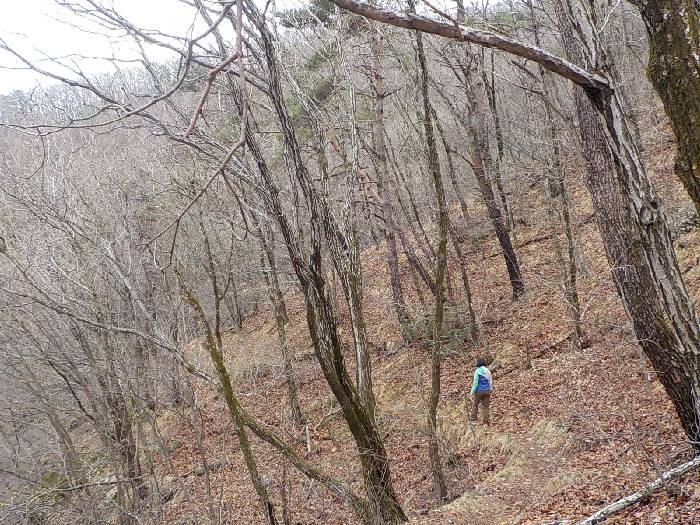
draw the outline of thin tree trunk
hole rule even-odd
[[[575,284],[575,273],[573,275],[573,280],[571,273],[572,267],[568,258],[572,254],[568,250],[566,259],[564,254],[559,236],[554,198],[551,188],[551,175],[547,174],[543,180],[545,193],[548,204],[548,215],[554,248],[561,274],[562,283],[564,287],[564,297],[572,327],[572,342],[575,349],[581,349],[581,343],[580,318],[579,314],[578,295],[575,289],[572,289],[572,284]],[[574,259],[573,269],[574,273],[576,268]],[[571,239],[567,234],[567,239]]]
[[[478,338],[478,331],[476,315],[473,308],[472,301],[471,289],[467,272],[466,261],[460,246],[460,237],[454,224],[449,217],[448,212],[448,227],[450,236],[454,250],[460,265],[460,274],[464,290],[464,302],[466,306],[468,320],[470,328],[470,339],[475,342]],[[450,148],[443,128],[433,108],[432,113],[434,119],[434,123],[440,137],[446,155],[448,166],[448,172],[462,208],[462,216],[467,226],[466,204],[460,194],[456,182],[456,176]]]
[[[437,287],[434,281],[430,276],[418,257],[409,241],[405,237],[402,231],[397,231],[403,250],[409,262],[421,278],[433,295],[437,295]]]
[[[304,420],[298,398],[298,388],[287,340],[286,329],[287,315],[285,302],[279,286],[275,257],[261,227],[257,229],[260,235],[261,253],[261,266],[269,298],[274,310],[277,333],[282,357],[283,367],[292,420],[297,424],[301,424]]]
[[[381,59],[383,54],[384,40],[383,29],[380,24],[372,24],[372,73],[374,97],[374,107],[375,115],[373,125],[374,154],[376,158],[376,165],[377,177],[380,188],[382,214],[384,222],[383,231],[387,254],[387,260],[395,312],[403,332],[410,320],[406,306],[401,283],[396,240],[396,223],[390,197],[387,169],[386,149],[384,135],[384,106],[385,90]]]
[[[61,451],[64,458],[66,473],[69,481],[74,485],[78,484],[82,471],[81,462],[75,448],[70,434],[66,429],[55,412],[52,407],[48,406],[45,409],[49,422],[56,433]]]
[[[504,154],[504,145],[499,113],[498,112],[496,95],[494,54],[491,50],[491,69],[490,82],[487,75],[485,59],[485,50],[481,50],[483,51],[481,59],[482,65],[482,83],[484,87],[484,92],[493,121],[495,131],[497,150],[497,156],[494,160],[490,154],[491,166],[488,166],[488,170],[493,176],[497,193],[506,218],[506,225],[511,235],[514,235],[514,222],[512,210],[502,180],[501,166]]]
[[[487,174],[487,168],[492,165],[488,145],[485,141],[486,132],[485,115],[485,97],[481,83],[474,89],[469,83],[470,71],[465,66],[453,66],[456,75],[462,83],[467,99],[471,101],[469,120],[460,112],[445,93],[441,93],[452,109],[458,122],[466,132],[469,145],[472,155],[472,161],[471,165],[481,194],[487,209],[487,214],[493,226],[503,253],[515,300],[525,294],[525,285],[509,231],[503,222],[502,213],[495,196],[492,185]]]
[[[447,140],[445,132],[435,111],[433,111],[434,122],[443,146],[448,164],[448,172],[451,184],[459,202],[465,230],[468,228],[469,213],[467,205],[459,187],[457,180],[456,171],[454,167],[454,162],[452,156],[452,151]]]
[[[432,121],[432,113],[429,97],[429,87],[428,72],[422,40],[422,33],[416,32],[416,45],[421,77],[421,89],[423,108],[423,120],[429,169],[431,173],[438,207],[439,242],[435,283],[437,288],[432,339],[433,348],[431,355],[431,388],[428,409],[429,451],[431,469],[435,491],[441,501],[446,501],[448,497],[447,487],[439,450],[439,443],[437,433],[437,416],[441,387],[441,358],[442,328],[444,312],[444,282],[447,269],[447,252],[448,218],[446,201]],[[413,0],[408,5],[414,10]]]
[[[471,290],[466,263],[464,256],[459,243],[459,239],[454,226],[450,222],[450,235],[455,253],[458,259],[460,267],[460,273],[464,290],[464,295],[463,302],[466,306],[468,321],[470,328],[470,339],[474,344],[480,337],[477,317],[473,307]]]
[[[178,271],[181,287],[186,300],[194,310],[199,320],[205,328],[205,338],[204,345],[208,352],[216,370],[219,381],[219,385],[224,395],[227,407],[234,424],[234,428],[245,463],[255,490],[258,496],[265,519],[266,525],[277,525],[274,508],[271,502],[266,486],[259,473],[256,460],[253,455],[245,427],[244,413],[233,390],[232,384],[220,347],[220,336],[215,333],[216,327],[212,328],[200,303],[180,272]]]
[[[293,267],[304,292],[309,330],[315,353],[325,378],[340,406],[358,451],[369,508],[369,515],[381,523],[402,523],[406,518],[394,491],[386,449],[372,413],[349,378],[344,362],[337,326],[337,317],[329,297],[323,274],[321,250],[324,238],[343,284],[347,300],[357,308],[361,308],[361,297],[353,287],[359,281],[351,279],[353,271],[359,279],[358,242],[350,242],[339,229],[324,197],[316,190],[301,154],[301,150],[284,101],[278,61],[271,32],[254,4],[246,3],[246,9],[261,38],[269,79],[269,96],[281,128],[285,152],[310,214],[310,254],[304,255],[284,212],[279,197],[279,191],[256,144],[254,153],[265,188],[267,203],[283,235]]]
[[[242,318],[239,301],[237,285],[233,277],[231,276],[229,284],[229,293],[227,293],[225,298],[226,306],[230,316],[233,330],[242,330]]]
[[[553,99],[550,87],[553,82],[552,74],[538,65],[544,97],[542,99],[552,144],[551,168],[550,173],[545,176],[544,183],[548,206],[550,224],[555,251],[561,269],[565,300],[572,328],[572,341],[574,348],[580,350],[582,333],[581,329],[580,302],[577,286],[578,271],[577,267],[576,240],[571,221],[571,207],[566,180],[566,175],[560,160],[560,153],[556,122],[549,101]],[[554,197],[559,196],[561,200],[562,210],[562,219],[567,246],[567,252],[565,257],[558,237]],[[539,26],[531,0],[528,5],[532,21],[535,44],[540,45]],[[552,191],[551,180],[555,181],[555,191]]]
[[[483,142],[484,130],[484,108],[483,104],[484,96],[477,93],[474,98],[476,105],[474,113],[471,117],[472,121],[469,127],[469,139],[472,152],[473,168],[476,179],[487,209],[488,216],[491,221],[502,249],[513,292],[513,296],[516,300],[525,293],[525,287],[518,260],[507,228],[503,222],[500,208],[497,203],[493,190],[486,173],[484,158],[489,154],[487,145]],[[477,90],[483,90],[482,86],[477,86]]]

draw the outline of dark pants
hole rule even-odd
[[[470,421],[476,421],[478,416],[479,406],[481,405],[483,408],[483,421],[487,426],[489,423],[489,418],[490,392],[476,392],[473,397],[472,404],[471,414]]]

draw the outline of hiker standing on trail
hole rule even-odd
[[[489,412],[490,398],[493,386],[492,383],[492,376],[490,371],[486,366],[486,361],[482,358],[478,358],[476,364],[477,368],[474,373],[472,387],[471,386],[472,406],[470,420],[476,422],[478,415],[479,405],[483,406],[483,420],[484,424],[489,425]]]

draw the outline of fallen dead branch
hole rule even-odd
[[[607,520],[611,515],[629,507],[644,499],[664,487],[669,482],[687,473],[700,466],[700,454],[691,460],[676,467],[666,472],[642,489],[626,497],[616,501],[586,518],[576,523],[575,525],[593,525]]]

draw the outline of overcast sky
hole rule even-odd
[[[39,65],[48,69],[52,67],[47,57],[67,57],[67,61],[75,60],[82,70],[93,73],[113,70],[113,66],[104,59],[114,56],[124,60],[134,59],[137,55],[130,40],[120,39],[118,35],[104,36],[104,29],[89,25],[53,0],[0,0],[0,38],[10,46],[35,60],[40,59]],[[192,26],[194,10],[175,0],[100,0],[103,5],[112,7],[127,19],[140,27],[155,28],[174,34],[184,34]],[[0,48],[0,95],[16,89],[27,90],[37,85],[51,83],[34,72],[27,71],[15,57]],[[153,47],[146,50],[152,59],[167,59],[167,52]],[[278,0],[277,5],[286,7],[302,3],[302,0]],[[82,57],[98,57],[88,59]]]
[[[33,61],[38,66],[67,77],[76,77],[69,70],[57,68],[52,58],[59,58],[67,64],[88,73],[113,72],[116,63],[109,60],[114,57],[124,61],[138,59],[138,51],[131,39],[119,34],[106,35],[106,30],[79,17],[64,7],[60,6],[60,2],[83,4],[84,0],[8,0],[0,0],[0,45],[4,42],[10,47]],[[171,34],[180,35],[188,34],[196,20],[195,34],[204,27],[201,18],[196,18],[194,9],[177,0],[94,0],[105,6],[116,10],[123,17],[140,28],[155,29]],[[19,60],[4,49],[0,49],[0,95],[16,90],[28,90],[38,85],[48,85],[56,82],[26,68]],[[156,46],[145,47],[150,60],[165,60],[174,54]],[[272,0],[272,5],[281,10],[304,5],[308,0]],[[451,0],[432,0],[436,4],[446,10],[453,10],[456,4]],[[270,0],[255,0],[262,8]],[[121,62],[118,67],[132,67],[129,63]]]

